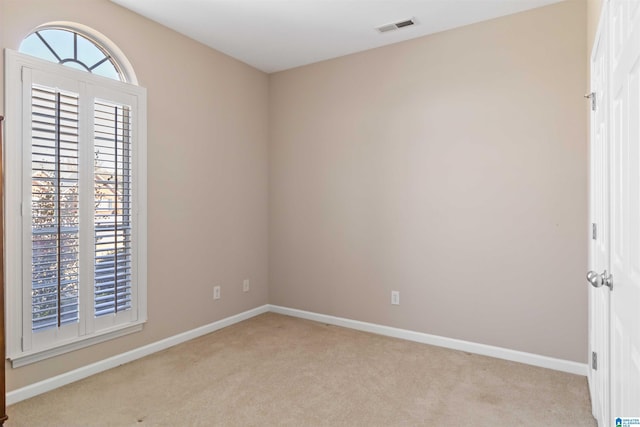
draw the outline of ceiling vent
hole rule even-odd
[[[376,28],[378,32],[383,33],[392,31],[411,26],[416,24],[415,18],[410,18],[412,19],[409,19],[390,24],[387,24]]]

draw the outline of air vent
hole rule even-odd
[[[415,18],[410,18],[412,19],[409,19],[390,24],[387,24],[376,28],[378,32],[383,33],[400,29],[406,27],[411,26],[416,24]]]

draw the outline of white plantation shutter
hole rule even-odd
[[[144,89],[8,52],[6,80],[16,83],[8,86],[7,127],[6,162],[7,239],[7,282],[15,284],[7,288],[8,328],[7,351],[14,367],[139,330],[146,319],[146,145],[145,125],[146,94]],[[17,123],[15,112],[22,114],[22,131],[12,133],[9,126],[11,117]]]
[[[131,184],[131,110],[129,106],[100,101],[96,101],[94,108],[94,146],[95,160],[94,181],[95,207],[94,216],[95,236],[94,293],[95,302],[94,311],[96,316],[115,313],[119,311],[131,309],[132,253],[131,231],[132,227]]]
[[[78,321],[79,272],[78,151],[78,95],[33,84],[31,100],[32,104],[31,125],[32,129],[31,152],[31,180],[32,274],[31,278],[32,298],[32,327],[34,331],[51,327],[58,327],[65,323]]]

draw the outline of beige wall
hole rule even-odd
[[[20,42],[33,28],[42,23],[61,20],[78,22],[90,26],[114,41],[125,53],[133,65],[141,85],[148,89],[148,124],[149,298],[149,320],[143,332],[15,370],[7,368],[7,391],[11,390],[267,303],[267,137],[268,79],[267,75],[115,5],[106,0],[0,0],[0,26],[2,47],[17,50]],[[222,300],[212,301],[213,283],[222,285]],[[251,279],[251,292],[243,294],[241,288],[244,278]]]
[[[270,75],[270,303],[581,362],[585,362],[587,347],[587,289],[584,279],[587,263],[587,126],[583,96],[586,85],[586,4],[582,0],[565,2],[387,47]],[[401,305],[390,306],[390,290],[400,290]]]

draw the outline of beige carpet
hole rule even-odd
[[[341,426],[597,426],[591,415],[586,378],[516,363],[379,336],[274,314],[267,313],[236,325],[9,407],[9,426]]]

